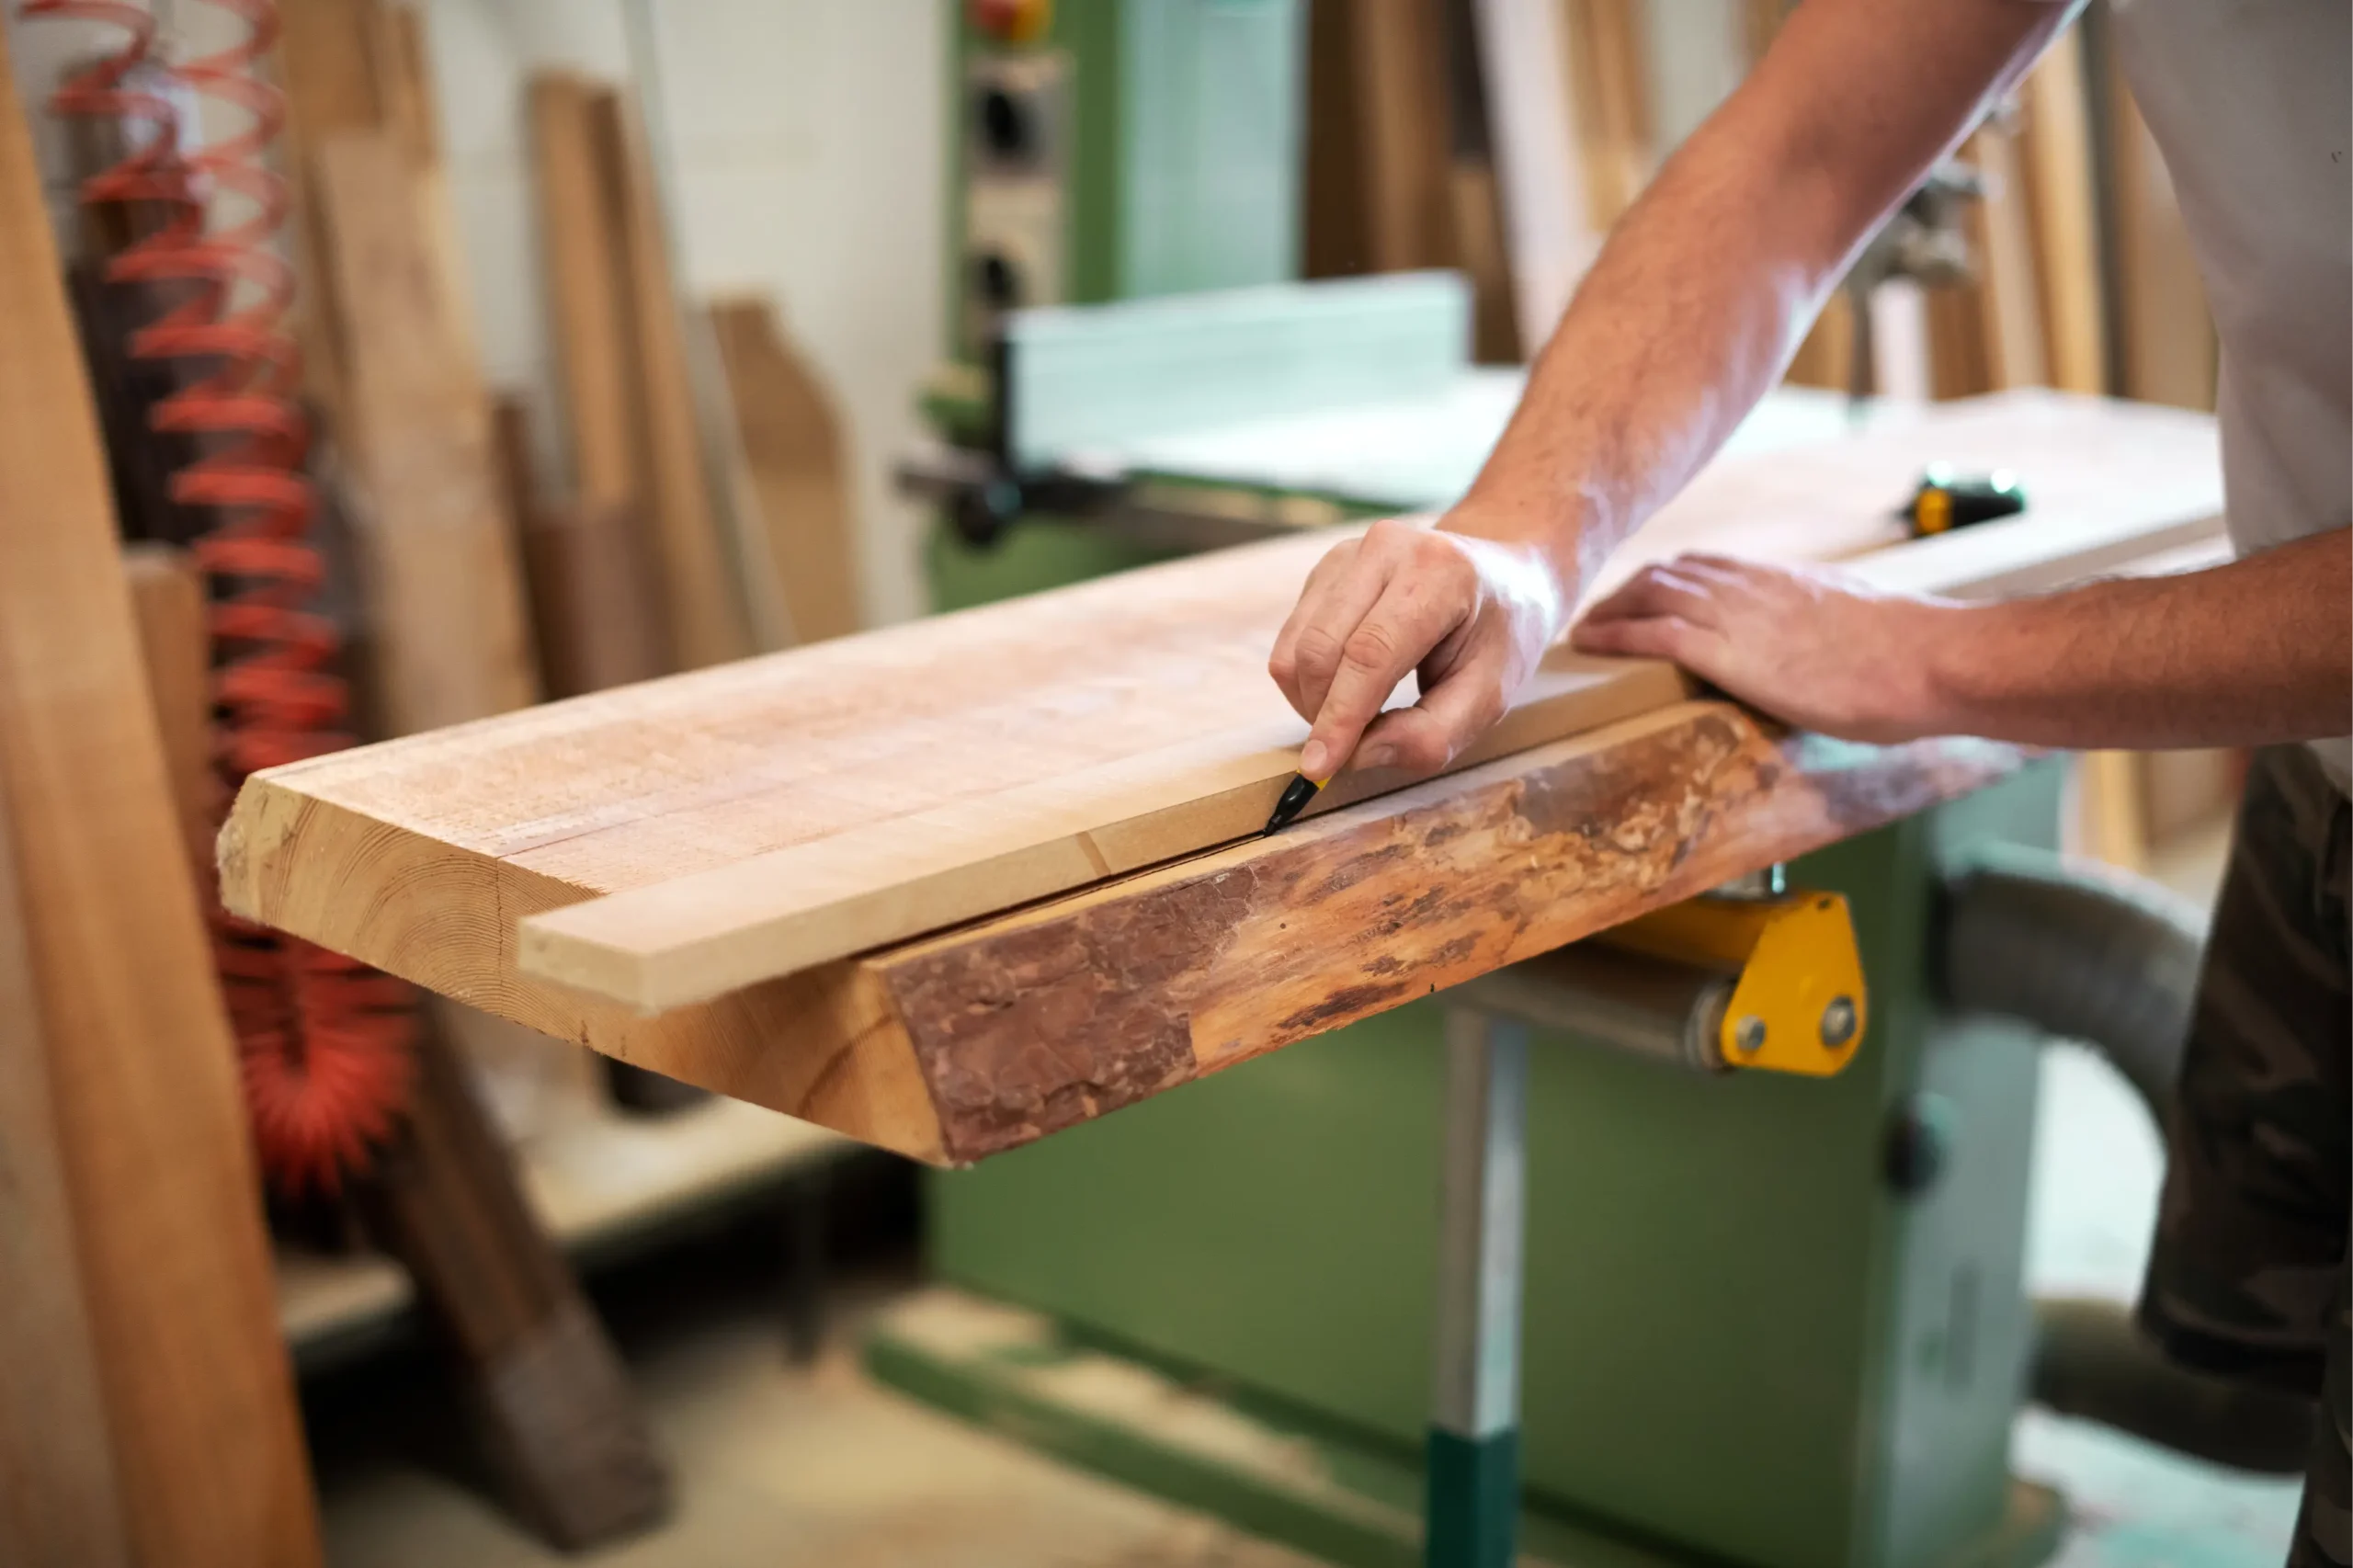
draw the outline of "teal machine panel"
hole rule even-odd
[[[1304,0],[1063,0],[1041,39],[1014,47],[961,24],[948,233],[963,237],[951,250],[949,290],[955,354],[983,359],[995,312],[1017,306],[1082,303],[1290,280],[1298,273],[1306,21]],[[935,608],[952,609],[1150,562],[1159,554],[1065,520],[1030,517],[986,547],[936,527],[926,562]]]
[[[1753,1074],[1702,1080],[1560,1038],[1539,1038],[1531,1064],[1523,1455],[1529,1505],[1650,1547],[1778,1568],[1909,1568],[1969,1562],[2000,1529],[2029,1324],[2020,1281],[2037,1047],[2024,1033],[1937,1016],[1924,972],[1938,869],[1989,839],[2048,846],[2056,824],[2058,768],[2049,764],[1982,795],[1812,857],[1791,869],[1796,883],[1846,892],[1852,903],[1872,994],[1871,1037],[1853,1067],[1828,1082]],[[1411,1455],[1427,1418],[1442,1063],[1437,1002],[1404,1007],[934,1183],[933,1259],[946,1281],[1046,1312],[1103,1342]]]

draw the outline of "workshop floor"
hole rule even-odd
[[[444,1431],[446,1412],[409,1412],[405,1431],[371,1428],[348,1410],[330,1415],[320,1473],[331,1568],[1312,1568],[1306,1559],[1037,1456],[877,1388],[857,1371],[853,1350],[862,1311],[842,1312],[826,1351],[808,1369],[789,1366],[775,1305],[756,1292],[722,1290],[723,1299],[695,1321],[623,1329],[622,1341],[677,1480],[679,1506],[667,1526],[624,1545],[571,1559],[536,1543],[472,1490],[415,1462],[418,1420]],[[347,1390],[338,1405],[374,1397],[374,1390]]]
[[[788,1365],[769,1286],[689,1266],[669,1278],[655,1311],[620,1309],[620,1334],[679,1480],[680,1506],[668,1527],[620,1548],[569,1560],[539,1547],[470,1489],[415,1460],[449,1429],[449,1412],[417,1404],[418,1361],[380,1369],[312,1401],[332,1568],[534,1568],[576,1561],[613,1568],[1308,1568],[1306,1559],[1046,1460],[876,1388],[857,1370],[853,1348],[863,1312],[853,1301],[838,1312],[825,1353],[808,1369]],[[2078,1518],[2058,1568],[2274,1568],[2282,1561],[2298,1496],[2294,1483],[2247,1478],[2189,1461],[2102,1429],[2027,1411],[2017,1426],[2016,1467],[2068,1493]],[[2056,1047],[2046,1057],[2028,1267],[2032,1289],[2129,1298],[2138,1284],[2161,1168],[2160,1147],[2145,1115],[2121,1082],[2086,1051]],[[2183,892],[2208,898],[2222,843],[2218,836],[2203,852],[2161,869]],[[877,1286],[853,1288],[871,1308]]]

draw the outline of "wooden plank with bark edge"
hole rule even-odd
[[[1307,536],[1152,570],[276,770],[249,781],[222,849],[231,907],[335,944],[353,937],[340,903],[392,926],[421,916],[459,944],[495,939],[494,959],[455,983],[496,996],[518,918],[531,925],[540,961],[569,934],[587,958],[563,971],[631,1005],[662,1005],[920,934],[1255,830],[1288,772],[1304,728],[1264,676],[1265,652],[1328,536]],[[1930,460],[2017,469],[2035,500],[2029,517],[1875,553],[1852,564],[1879,582],[1916,591],[2026,592],[2212,535],[2221,506],[2212,423],[2201,416],[2030,393],[1941,406],[1904,427],[1711,468],[1610,564],[1602,586],[1643,558],[1710,545],[1793,560],[1856,557],[1902,537],[1890,511]],[[1529,745],[1671,699],[1657,666],[1568,662],[1536,688],[1509,744]],[[377,828],[318,860],[305,858],[329,809]],[[542,912],[601,894],[620,896],[540,920]]]
[[[344,808],[311,801],[294,835],[311,871],[263,896],[288,922],[415,980],[668,1075],[790,1114],[930,1164],[967,1163],[1690,895],[1730,877],[1895,820],[2000,777],[2021,754],[1989,743],[1941,740],[1886,750],[1773,734],[1729,704],[1681,703],[1229,846],[924,941],[827,964],[654,1017],[514,969],[511,930],[470,930],[396,904],[368,912],[314,892],[353,865],[377,865],[382,827]],[[567,897],[550,879],[484,862],[510,913]]]
[[[321,1561],[312,1491],[284,1348],[278,1333],[254,1166],[235,1080],[234,1054],[144,685],[90,399],[5,40],[0,40],[0,773],[25,907],[40,911],[29,939],[58,1129],[76,1221],[85,1290],[136,1561],[180,1568],[308,1568]]]
[[[1997,744],[1950,739],[1883,749],[1773,733],[1731,704],[1689,702],[1401,792],[1349,812],[862,961],[859,978],[885,999],[938,1119],[939,1157],[960,1165],[1012,1148],[1204,1075],[1540,953],[1747,873],[1915,813],[2006,775],[2025,754]]]
[[[0,802],[0,1561],[23,1568],[131,1568],[129,1535],[85,1293],[72,1210],[31,961],[28,914],[19,892],[8,813]]]

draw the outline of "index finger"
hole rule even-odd
[[[1397,687],[1452,630],[1455,621],[1434,597],[1410,593],[1393,580],[1346,639],[1340,662],[1319,710],[1302,756],[1302,772],[1319,782],[1326,780],[1345,765],[1367,728]]]

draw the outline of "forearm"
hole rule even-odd
[[[1942,608],[1928,655],[1933,729],[2036,744],[2144,749],[2270,744],[2345,734],[2353,721],[2353,530],[2338,529],[2212,570],[2162,578],[2101,582],[2054,595],[1995,604]]]
[[[2023,0],[1949,0],[1933,6],[1887,6],[1882,0],[1811,0],[1793,13],[1774,50],[1731,100],[1688,141],[1612,234],[1532,372],[1520,407],[1472,492],[1446,527],[1541,548],[1572,597],[1602,559],[1693,475],[1775,381],[1852,255],[1937,157],[1975,122],[1988,96],[2039,50],[2071,7]]]

